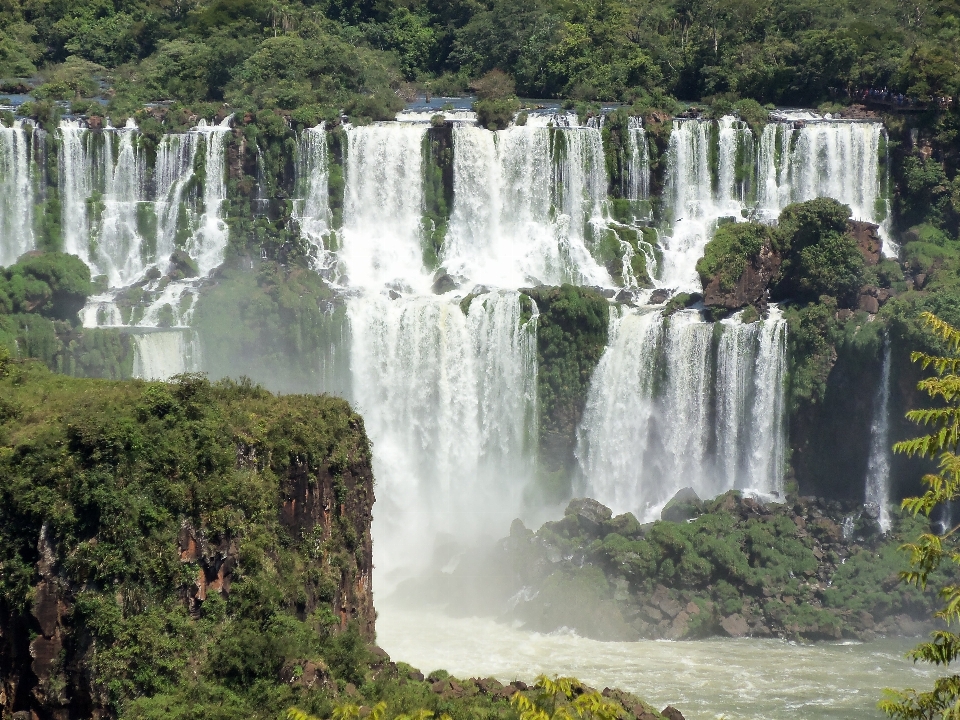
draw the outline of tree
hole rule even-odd
[[[929,517],[935,508],[960,497],[960,382],[960,331],[929,312],[922,314],[924,325],[935,334],[944,348],[942,356],[916,351],[910,357],[926,369],[932,367],[935,374],[921,381],[917,387],[944,406],[909,411],[907,418],[932,430],[929,434],[895,444],[894,451],[905,454],[939,460],[938,472],[925,475],[922,481],[928,488],[922,496],[904,499],[902,507],[916,515],[921,513]],[[897,691],[889,690],[878,706],[890,716],[904,720],[955,720],[960,717],[960,675],[955,674],[937,679],[932,690],[922,692],[912,689]],[[955,538],[960,524],[939,532],[923,533],[916,542],[903,546],[910,554],[910,569],[900,574],[903,581],[925,590],[931,574],[945,562],[960,566],[960,549]],[[909,653],[914,660],[948,666],[960,656],[960,635],[949,630],[950,626],[960,621],[960,584],[946,584],[937,591],[943,605],[933,616],[946,623],[948,629],[935,631],[930,642],[922,643]]]

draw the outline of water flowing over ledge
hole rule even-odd
[[[347,395],[363,413],[374,444],[378,478],[377,554],[383,577],[412,570],[444,532],[467,539],[503,534],[514,517],[547,512],[535,489],[543,450],[538,429],[538,307],[521,289],[565,283],[595,287],[611,299],[608,345],[591,380],[576,438],[576,488],[617,509],[649,517],[683,485],[707,497],[735,487],[767,496],[782,495],[786,431],[784,416],[786,326],[775,307],[763,322],[705,322],[696,311],[682,311],[667,319],[645,302],[653,289],[700,290],[694,266],[719,223],[755,218],[772,223],[787,203],[828,195],[850,205],[855,217],[883,224],[886,218],[885,133],[881,124],[780,117],[756,133],[742,120],[673,120],[661,179],[651,169],[654,138],[637,118],[626,119],[617,151],[604,144],[612,131],[602,116],[581,124],[573,114],[531,113],[525,122],[494,133],[475,126],[470,114],[452,113],[441,127],[407,113],[400,122],[303,130],[297,141],[289,215],[345,309],[345,328],[330,340],[331,352],[346,368],[327,389]],[[63,247],[84,259],[110,288],[92,298],[82,314],[85,327],[170,328],[136,337],[136,375],[154,379],[204,367],[202,340],[188,330],[202,283],[223,260],[227,247],[227,146],[232,130],[230,119],[161,137],[152,159],[135,124],[95,131],[66,119],[55,133]],[[7,263],[36,245],[34,207],[44,186],[43,131],[21,121],[0,130],[0,257]]]

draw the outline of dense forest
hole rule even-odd
[[[829,2],[641,0],[348,0],[291,1],[213,0],[189,3],[178,0],[6,0],[0,4],[0,76],[8,93],[39,74],[38,96],[68,101],[103,94],[115,114],[149,101],[226,102],[236,109],[274,108],[299,112],[302,118],[346,112],[374,118],[390,116],[404,96],[425,88],[437,96],[467,92],[472,82],[495,67],[513,76],[520,96],[569,98],[580,101],[629,101],[644,98],[748,98],[783,105],[815,105],[875,89],[920,102],[953,97],[960,91],[960,5],[954,0],[878,0]]]

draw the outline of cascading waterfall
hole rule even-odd
[[[421,240],[424,201],[423,180],[425,126],[405,123],[381,123],[363,127],[352,127],[347,130],[348,143],[345,161],[345,181],[342,261],[351,286],[378,289],[390,284],[406,289],[429,291],[430,279],[424,268]]]
[[[9,128],[0,123],[0,266],[11,265],[21,255],[34,247],[35,243],[33,229],[33,210],[35,202],[32,167],[33,157],[33,140],[36,130],[33,124],[17,120]]]
[[[785,438],[783,393],[783,374],[786,368],[785,323],[774,309],[762,323],[744,324],[735,319],[719,323],[720,340],[714,345],[715,325],[701,321],[697,312],[678,313],[665,320],[656,312],[611,308],[610,341],[593,376],[578,440],[577,454],[588,493],[617,511],[633,511],[640,517],[655,517],[663,504],[681,487],[691,486],[704,498],[735,488],[766,494],[782,494]]]
[[[135,346],[133,369],[133,376],[147,380],[167,380],[175,375],[193,371],[200,366],[199,345],[192,331],[168,330],[133,335]]]
[[[226,199],[226,173],[224,143],[226,134],[230,132],[231,115],[217,125],[210,125],[202,118],[195,131],[205,140],[205,177],[203,189],[203,213],[199,220],[197,232],[193,234],[186,244],[186,251],[197,263],[201,275],[205,275],[221,264],[228,239],[228,230],[223,215],[223,204]]]
[[[641,119],[634,117],[628,118],[627,139],[628,156],[626,166],[625,180],[623,190],[625,198],[636,201],[649,198],[650,180],[650,160],[645,131]]]
[[[738,170],[740,157],[752,143],[752,133],[745,124],[731,117],[725,117],[716,125],[711,121],[689,120],[676,120],[670,138],[666,195],[670,207],[671,227],[664,239],[664,260],[660,283],[663,287],[699,290],[695,266],[721,217],[740,219],[746,195],[746,188]],[[716,180],[711,159],[711,147],[714,142],[717,157]]]
[[[878,520],[883,532],[888,532],[892,525],[889,506],[890,500],[890,453],[889,412],[891,376],[891,350],[889,338],[884,340],[884,351],[880,384],[874,402],[873,420],[871,424],[871,439],[865,490],[865,503],[879,511]]]
[[[175,249],[178,230],[181,225],[181,215],[193,175],[199,135],[194,133],[166,134],[158,146],[154,178],[156,196],[155,209],[157,224],[156,247],[156,257],[161,260],[169,257]]]
[[[428,560],[433,537],[444,532],[467,538],[504,530],[519,511],[522,488],[531,475],[530,457],[535,435],[535,313],[524,321],[519,292],[495,292],[474,297],[466,315],[456,301],[427,297],[392,300],[378,294],[348,300],[354,401],[365,417],[365,425],[375,446],[374,469],[379,481],[375,536],[387,540],[378,545],[378,563],[397,572]]]
[[[325,245],[325,236],[331,232],[331,216],[329,200],[329,172],[328,151],[325,126],[321,124],[301,132],[298,144],[298,155],[296,159],[296,195],[293,205],[293,215],[299,224],[301,233],[318,251],[320,268],[329,269],[333,261],[332,254],[327,252]]]
[[[103,177],[102,216],[96,258],[94,265],[106,275],[112,286],[125,285],[137,278],[145,270],[144,241],[138,229],[138,213],[141,202],[145,200],[145,161],[142,153],[134,143],[136,125],[131,118],[124,129],[107,135],[108,143],[114,141],[117,145],[115,154],[109,146],[104,147],[100,158],[102,169],[99,174]]]
[[[882,186],[880,147],[886,131],[881,123],[821,120],[817,119],[798,122],[781,122],[767,124],[761,137],[757,165],[758,189],[758,209],[762,217],[775,219],[786,204],[808,200],[821,196],[830,197],[850,206],[853,218],[878,223],[886,235],[885,222],[888,216],[888,209]]]
[[[454,126],[454,205],[442,260],[448,272],[481,284],[502,287],[516,287],[537,282],[555,283],[610,284],[609,276],[591,256],[585,242],[590,221],[599,219],[606,193],[606,175],[600,130],[580,127],[561,130],[530,122],[525,126],[492,132],[467,125]]]

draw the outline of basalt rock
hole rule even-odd
[[[716,276],[703,284],[703,301],[706,306],[736,310],[752,305],[762,312],[767,308],[767,290],[779,270],[783,259],[767,242],[762,248],[759,254],[748,261],[734,287],[728,290],[722,287],[720,275]]]
[[[851,219],[848,223],[848,233],[855,239],[866,264],[870,266],[878,264],[882,256],[882,240],[878,234],[879,226],[873,223]]]

